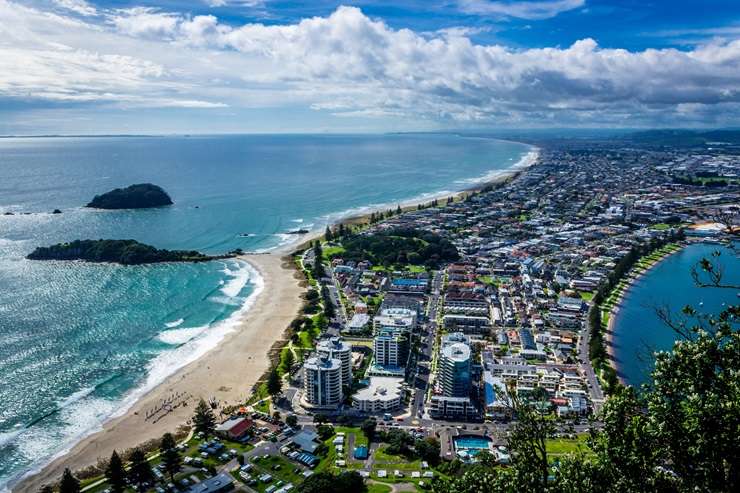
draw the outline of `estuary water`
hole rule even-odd
[[[678,336],[657,317],[656,308],[668,307],[672,316],[679,318],[683,307],[689,305],[704,314],[717,314],[729,304],[738,304],[737,291],[730,289],[697,287],[691,275],[691,269],[703,258],[710,258],[713,251],[721,251],[720,260],[724,270],[724,282],[740,284],[740,261],[731,250],[718,244],[708,243],[699,243],[691,245],[667,258],[652,269],[627,291],[614,323],[613,343],[618,372],[627,383],[636,387],[649,382],[654,363],[653,352],[659,350],[670,350]]]
[[[130,267],[81,263],[33,262],[24,258],[34,247],[77,239],[133,239],[159,247],[221,253],[238,247],[248,251],[272,249],[298,239],[289,230],[323,228],[330,221],[371,208],[462,189],[486,176],[517,164],[532,148],[516,143],[448,135],[262,135],[248,136],[50,138],[0,139],[0,491],[18,477],[39,467],[114,416],[170,374],[216,345],[249,306],[250,295],[260,288],[261,278],[243,261],[224,261],[196,264],[180,263]],[[94,211],[83,207],[94,195],[142,181],[160,185],[173,197],[173,207],[134,211]],[[63,214],[50,214],[57,207]]]

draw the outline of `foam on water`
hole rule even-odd
[[[197,327],[189,327],[173,329],[163,332],[156,338],[160,341],[171,345],[180,345],[186,343],[199,335],[209,327],[207,326],[201,326]]]
[[[174,321],[165,323],[165,326],[168,328],[174,328],[180,326],[185,320],[182,318],[181,318]]]
[[[466,185],[470,186],[490,182],[505,174],[515,171],[527,168],[535,163],[539,155],[539,149],[534,149],[527,153],[509,168],[502,170],[493,170],[480,176],[466,179],[455,180],[456,184]],[[508,159],[513,161],[513,158]]]
[[[250,278],[250,272],[246,265],[239,266],[240,268],[233,270],[227,265],[225,265],[223,271],[228,276],[232,278],[225,282],[224,286],[221,288],[221,292],[227,296],[232,298],[238,296],[241,291],[243,290]],[[244,261],[240,264],[246,264]]]

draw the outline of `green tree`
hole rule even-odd
[[[740,318],[740,306],[736,305],[727,308],[713,321],[708,322],[713,333],[703,330],[698,326],[693,329],[693,339],[676,342],[672,352],[657,353],[653,375],[654,389],[647,394],[647,407],[651,429],[665,461],[680,478],[685,489],[696,491],[737,491],[740,487],[740,447],[736,444],[740,431],[740,335],[737,329]]]
[[[425,439],[416,441],[415,446],[415,450],[418,456],[423,460],[435,466],[439,462],[441,449],[439,441],[436,438],[430,437]]]
[[[173,435],[170,433],[165,433],[162,438],[160,446],[160,453],[165,470],[169,474],[172,481],[174,481],[174,477],[182,468],[182,458]]]
[[[289,373],[295,361],[295,356],[294,358],[293,352],[290,348],[286,348],[286,350],[283,354],[283,362],[282,360],[284,370]]]
[[[331,230],[329,226],[327,225],[325,230],[324,239],[328,242],[332,241],[333,239],[333,235]]]
[[[318,240],[314,244],[313,248],[314,258],[314,263],[312,272],[314,279],[318,280],[325,277],[325,272],[323,264],[323,252],[321,244]]]
[[[136,448],[131,454],[130,461],[131,463],[128,475],[130,482],[141,487],[142,485],[154,482],[154,477],[149,463],[143,450]]]
[[[361,429],[367,438],[369,442],[372,442],[374,438],[377,426],[377,421],[373,418],[368,418],[363,421],[361,425]]]
[[[286,424],[291,427],[296,427],[298,423],[298,419],[296,415],[295,414],[291,414],[286,417]]]
[[[268,377],[267,386],[267,390],[269,394],[273,399],[273,403],[276,397],[281,393],[282,389],[282,381],[278,373],[277,367],[273,367],[270,371]]]
[[[549,467],[546,444],[548,438],[553,435],[555,428],[554,422],[543,415],[538,409],[535,402],[526,402],[518,398],[515,388],[510,388],[508,393],[511,397],[511,404],[517,421],[508,438],[508,445],[511,450],[516,452],[512,455],[512,468],[515,482],[525,491],[544,491],[547,487],[549,472]]]
[[[106,467],[105,476],[112,492],[115,493],[119,493],[125,490],[126,486],[126,472],[124,468],[123,463],[118,453],[114,450]]]
[[[348,471],[335,475],[329,472],[320,472],[312,475],[297,487],[297,493],[365,493],[368,491],[363,479],[357,471]]]
[[[200,400],[196,407],[193,418],[194,430],[197,433],[202,433],[206,439],[210,436],[214,434],[216,423],[215,417],[211,408],[202,398]]]
[[[410,451],[410,447],[413,443],[412,437],[405,431],[397,429],[393,429],[386,433],[386,440],[389,444],[386,450],[388,454],[395,455],[407,455]]]
[[[59,493],[79,493],[81,489],[80,484],[76,477],[72,473],[69,468],[65,468],[62,477],[60,484]]]

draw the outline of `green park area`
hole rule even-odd
[[[575,438],[558,438],[548,439],[546,443],[547,452],[549,456],[557,456],[576,453],[580,451],[585,452],[589,450],[586,443],[589,434],[582,433],[575,436]]]

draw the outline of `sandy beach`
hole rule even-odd
[[[182,368],[135,403],[125,414],[106,423],[102,430],[87,437],[77,444],[66,454],[56,459],[37,474],[26,478],[13,487],[13,491],[26,492],[39,490],[42,485],[56,481],[66,467],[75,470],[97,463],[99,457],[109,457],[113,449],[122,450],[136,446],[150,439],[160,437],[167,431],[173,432],[190,418],[197,399],[214,397],[223,404],[236,404],[245,401],[252,387],[269,366],[268,352],[298,312],[301,305],[300,296],[304,289],[299,286],[300,279],[297,271],[277,253],[248,255],[242,257],[258,270],[264,281],[264,287],[237,327],[215,348],[196,361]],[[148,419],[146,413],[174,394],[191,396],[186,405],[177,407],[167,414]]]

